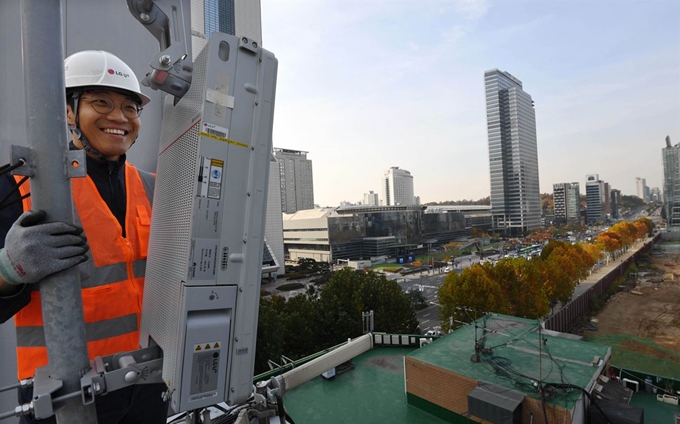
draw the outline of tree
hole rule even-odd
[[[427,306],[427,302],[425,298],[422,293],[418,290],[412,290],[407,293],[407,295],[414,309],[421,309]]]
[[[280,296],[275,296],[270,299],[261,297],[258,316],[258,325],[255,358],[255,373],[257,374],[269,371],[268,360],[272,360],[278,362],[279,358],[284,354],[284,341],[285,336],[282,330],[284,324],[280,321],[285,302],[284,298]]]
[[[542,209],[544,214],[547,213],[551,213],[554,209],[554,204],[553,195],[548,193],[542,193],[541,196]]]
[[[500,261],[494,266],[489,266],[486,271],[499,285],[503,293],[511,315],[529,318],[538,318],[546,315],[549,310],[549,300],[544,290],[541,276],[534,262],[521,258],[505,259]]]
[[[484,230],[478,227],[472,227],[472,237],[474,238],[478,238],[483,237],[485,233]]]
[[[655,226],[653,222],[648,218],[647,217],[643,217],[636,220],[642,222],[647,228],[649,234],[651,234],[653,231]],[[662,213],[664,209],[662,207]]]
[[[622,248],[621,238],[616,232],[612,231],[606,231],[599,234],[597,238],[597,242],[601,245],[603,250],[609,253],[616,252]],[[647,229],[645,225],[641,224],[643,228]]]
[[[633,208],[640,207],[644,205],[644,201],[640,198],[636,196],[630,195],[622,195],[619,202],[620,207],[625,208]]]
[[[370,310],[374,310],[374,317],[375,331],[379,331],[399,333],[417,333],[418,323],[410,300],[395,281],[389,280],[382,274],[378,274],[372,271],[358,273],[348,267],[340,271],[335,272],[324,288],[319,299],[320,315],[320,329],[322,344],[327,347],[337,344],[351,337],[356,337],[362,334],[362,322],[361,314]]]
[[[602,256],[601,252],[601,248],[596,244],[592,243],[587,243],[582,246],[582,247],[586,253],[590,256],[593,261],[593,263],[597,262],[601,257]]]
[[[488,312],[496,312],[508,314],[510,310],[499,284],[488,275],[489,264],[483,265],[476,264],[471,267],[463,269],[462,274],[450,273],[438,290],[438,298],[440,305],[439,314],[444,332],[460,325],[454,321],[465,322],[470,322],[482,316]],[[450,317],[454,320],[452,327],[449,321]]]

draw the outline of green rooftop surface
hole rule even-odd
[[[542,330],[541,338],[548,341],[540,347],[540,361],[538,323],[534,320],[491,314],[484,325],[483,319],[478,320],[478,341],[484,333],[484,346],[492,349],[492,353],[481,358],[496,357],[517,373],[531,378],[511,380],[500,376],[489,363],[471,361],[475,342],[474,325],[465,326],[422,348],[385,346],[377,346],[353,359],[354,369],[327,380],[318,377],[284,394],[284,404],[291,418],[298,424],[383,424],[442,424],[448,422],[406,402],[403,358],[407,356],[473,378],[516,390],[538,399],[537,393],[527,389],[526,383],[540,379],[548,383],[567,383],[585,387],[596,374],[599,368],[590,364],[596,355],[605,359],[609,346],[556,336]],[[629,404],[645,408],[645,423],[671,423],[675,412],[680,412],[678,406],[658,402],[654,394],[636,393]],[[562,392],[548,402],[571,410],[579,394],[576,390],[569,393]]]
[[[592,379],[597,376],[598,366],[591,365],[595,358],[605,359],[609,350],[608,346],[583,341],[571,338],[552,336],[556,333],[541,331],[540,338],[538,330],[539,326],[538,321],[490,313],[486,318],[481,318],[474,324],[465,326],[410,354],[409,357],[462,375],[519,391],[534,398],[540,399],[534,383],[540,381],[544,383],[570,384],[585,388]],[[580,391],[574,390],[567,392],[562,390],[548,402],[570,410],[580,395]],[[491,353],[480,353],[481,362],[474,362],[470,359],[475,352],[475,330],[477,340],[484,342],[482,347],[491,349]],[[508,372],[497,372],[498,366]],[[540,339],[545,341],[542,345]]]
[[[661,402],[657,400],[657,395],[652,393],[639,392],[634,394],[630,402],[630,405],[640,407],[644,409],[644,422],[653,424],[657,423],[661,424],[668,423],[670,424],[674,422],[673,420],[676,413],[680,414],[680,408],[676,405]]]
[[[611,364],[620,367],[631,370],[635,370],[669,378],[680,379],[680,354],[656,344],[650,339],[633,336],[626,334],[587,334],[587,340],[611,346],[612,350],[612,355]],[[642,349],[638,348],[638,350],[649,352],[650,354],[632,351],[625,347],[630,345],[643,347]]]
[[[408,405],[406,401],[403,360],[404,356],[412,352],[415,348],[389,347],[376,347],[353,359],[354,369],[335,376],[331,381],[318,377],[284,395],[284,404],[289,414],[296,424],[345,424],[349,423],[360,424],[414,424],[445,424],[445,421],[413,406]]]

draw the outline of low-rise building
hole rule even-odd
[[[298,211],[294,214],[284,214],[283,223],[284,242],[287,259],[312,258],[316,260],[334,263],[338,260],[351,260],[368,259],[381,256],[394,257],[411,253],[417,250],[443,244],[470,233],[471,226],[467,225],[472,220],[482,220],[482,217],[451,210],[431,210],[424,206],[365,206],[361,205]],[[486,222],[490,228],[490,213],[486,212]]]

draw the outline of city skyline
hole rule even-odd
[[[680,2],[671,1],[642,2],[628,1],[615,2],[461,1],[389,2],[283,1],[262,0],[263,46],[276,54],[280,62],[273,144],[307,151],[315,164],[315,203],[331,207],[343,200],[358,201],[368,190],[381,191],[375,179],[390,166],[404,167],[417,176],[413,191],[423,202],[482,198],[490,195],[488,152],[484,91],[484,70],[498,68],[519,76],[535,101],[541,193],[551,193],[554,182],[575,181],[585,184],[584,175],[596,173],[625,195],[636,195],[635,176],[645,176],[650,187],[662,187],[662,161],[657,146],[661,146],[666,135],[680,138],[680,33],[673,18],[680,14]]]

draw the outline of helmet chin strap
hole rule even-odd
[[[79,104],[79,98],[82,92],[75,92],[72,94],[73,104],[73,108],[75,119],[75,125],[68,125],[69,130],[75,133],[76,137],[81,143],[84,151],[94,153],[98,159],[103,161],[107,160],[105,156],[100,152],[92,147],[86,137],[79,128],[79,114],[78,110]]]

